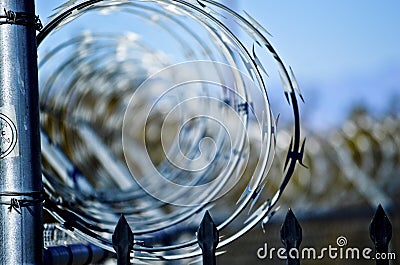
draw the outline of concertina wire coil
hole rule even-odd
[[[209,210],[216,221],[220,236],[219,249],[235,240],[260,223],[264,226],[276,209],[276,205],[292,174],[297,163],[301,163],[305,143],[301,141],[298,97],[303,99],[292,70],[284,64],[269,39],[270,35],[259,23],[248,14],[241,15],[220,3],[209,0],[194,1],[172,0],[143,1],[137,0],[105,0],[75,1],[71,0],[60,6],[37,37],[39,52],[39,74],[43,176],[46,197],[44,206],[67,233],[113,252],[111,237],[119,217],[124,214],[135,236],[135,242],[131,258],[145,260],[168,260],[198,257],[201,253],[195,233],[205,210]],[[269,170],[274,162],[276,138],[279,137],[273,107],[283,110],[281,119],[294,123],[287,157],[277,157],[286,164],[280,176],[269,176]],[[272,177],[281,178],[280,185],[272,194],[264,195],[264,187]]]

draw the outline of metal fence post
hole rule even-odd
[[[281,235],[281,241],[286,249],[287,259],[286,265],[300,265],[300,252],[299,248],[302,240],[302,229],[294,214],[291,209],[289,209],[286,216],[283,224],[280,231]]]
[[[34,0],[0,0],[0,205],[0,264],[42,264],[43,260],[42,190],[40,152],[37,55],[36,32],[41,26],[39,19],[35,15],[35,9]]]
[[[219,241],[219,233],[208,211],[206,211],[197,232],[197,237],[199,246],[202,250],[203,258],[203,265],[216,265],[216,258],[215,251]]]
[[[379,255],[388,253],[389,243],[392,237],[392,226],[382,206],[379,204],[376,212],[372,220],[369,228],[370,232],[370,237],[374,244],[375,248],[375,252]],[[376,259],[376,265],[389,265],[389,259],[388,258],[384,259]]]

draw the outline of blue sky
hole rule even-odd
[[[371,112],[379,114],[385,111],[394,94],[400,95],[400,1],[391,0],[387,1],[346,1],[342,0],[328,1],[312,1],[308,0],[300,1],[291,0],[279,1],[252,0],[241,2],[240,8],[247,10],[274,35],[273,42],[287,63],[293,66],[307,101],[305,108],[307,117],[313,127],[324,128],[340,124],[352,107],[364,103]]]
[[[310,126],[320,129],[324,129],[340,124],[354,105],[365,104],[371,112],[380,113],[387,109],[387,105],[396,93],[400,97],[400,1],[390,0],[381,1],[363,0],[346,1],[342,0],[329,1],[293,0],[278,1],[266,0],[230,1],[224,0],[236,10],[245,10],[256,19],[274,36],[272,42],[286,62],[293,66],[307,102],[303,111]],[[46,1],[36,1],[38,12],[45,23],[47,16],[51,14],[51,9],[63,2],[58,0]]]
[[[297,72],[304,74],[308,77],[318,78],[313,72],[317,71],[319,76],[324,79],[343,75],[349,72],[356,73],[364,72],[389,63],[399,62],[400,54],[400,31],[398,27],[400,23],[400,1],[344,1],[340,0],[330,1],[296,1],[292,0],[278,1],[252,0],[242,4],[242,8],[250,11],[275,37],[278,48],[296,65]]]

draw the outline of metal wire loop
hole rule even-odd
[[[1,197],[10,197],[12,198],[8,201],[4,201],[0,200],[0,201],[0,205],[7,205],[10,213],[14,210],[18,213],[21,214],[21,209],[24,207],[28,207],[35,204],[40,204],[44,202],[44,192],[42,191],[40,192],[26,192],[28,193],[20,192],[4,192],[0,193],[0,198],[1,200]]]
[[[4,15],[0,16],[0,25],[5,24],[12,24],[28,26],[33,26],[36,30],[41,31],[43,27],[42,23],[40,19],[37,15],[31,13],[23,12],[17,12],[10,10],[8,10],[4,9]]]

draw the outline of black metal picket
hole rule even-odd
[[[382,206],[379,205],[369,227],[370,237],[373,242],[375,247],[375,252],[381,257],[376,259],[376,265],[389,265],[389,259],[387,256],[389,247],[389,243],[392,237],[392,226]]]
[[[218,230],[211,217],[208,211],[206,211],[197,232],[197,237],[199,246],[202,250],[203,258],[203,265],[216,265],[216,260],[215,251],[219,241],[219,235]]]
[[[117,256],[117,265],[130,265],[130,253],[133,247],[134,243],[134,236],[132,231],[123,214],[122,214],[118,222],[113,234],[112,238],[113,248],[115,249]]]
[[[281,227],[280,233],[281,235],[281,240],[283,244],[286,249],[287,258],[286,265],[300,265],[299,249],[302,239],[302,229],[292,210],[290,208],[287,213],[284,221]]]

